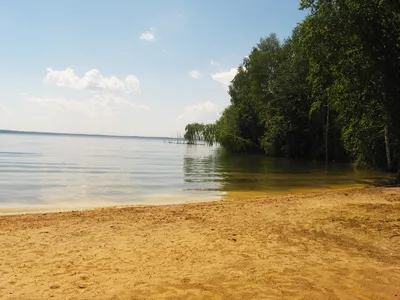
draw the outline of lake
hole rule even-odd
[[[0,213],[72,209],[111,205],[150,204],[166,204],[216,200],[233,197],[242,197],[287,194],[301,191],[359,186],[389,176],[383,173],[368,171],[356,171],[350,165],[340,164],[331,165],[327,168],[324,163],[307,162],[252,156],[229,155],[217,147],[197,146],[169,143],[163,138],[125,138],[90,136],[23,134],[4,134],[0,135]]]

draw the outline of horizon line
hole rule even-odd
[[[165,139],[178,139],[178,137],[174,137],[154,136],[148,136],[126,135],[105,134],[87,133],[74,133],[56,132],[34,131],[18,130],[4,129],[0,129],[0,134],[27,134],[48,135],[57,135],[66,136],[97,137],[104,137],[125,138],[144,138]],[[183,139],[183,137],[179,137],[179,139]]]

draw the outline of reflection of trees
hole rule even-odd
[[[184,156],[184,167],[183,165],[184,171],[185,181],[190,182],[195,180],[199,178],[219,176],[217,159],[213,154],[203,157]]]
[[[283,159],[277,158],[269,158],[264,156],[254,155],[241,155],[229,154],[222,149],[218,149],[203,154],[196,152],[195,147],[185,155],[183,164],[185,181],[189,188],[202,190],[211,189],[222,191],[288,191],[292,189],[305,188],[332,187],[334,186],[360,182],[360,179],[371,177],[365,171],[357,172],[349,165],[345,164],[339,164],[331,165],[327,171],[325,163]]]
[[[221,190],[220,184],[221,180],[220,167],[219,168],[218,158],[215,154],[214,149],[200,146],[187,146],[186,153],[183,158],[183,168],[185,188],[189,190]]]
[[[319,175],[322,168],[324,168],[324,164],[314,164],[309,162],[305,162],[254,155],[237,155],[228,153],[222,149],[216,149],[216,150],[203,156],[197,154],[189,151],[188,155],[184,157],[184,167],[185,183],[202,184],[204,188],[209,188],[213,186],[213,182],[218,184],[219,189],[225,191],[262,191],[274,189],[287,189],[294,185],[303,185],[312,184],[311,178],[315,178],[316,173],[319,180],[324,179]]]
[[[230,154],[221,149],[216,149],[205,155],[198,154],[194,148],[188,148],[188,152],[184,157],[183,167],[184,171],[184,179],[185,183],[190,184],[191,188],[212,189],[216,189],[226,191],[251,190],[261,188],[260,182],[264,180],[265,174],[271,174],[271,170],[274,170],[274,160],[259,156],[246,156]]]
[[[348,164],[338,164],[330,166],[328,172],[324,163],[285,159],[279,158],[271,158],[260,156],[247,156],[225,154],[223,152],[219,157],[219,162],[223,169],[224,179],[222,185],[224,191],[286,191],[298,188],[310,188],[325,187],[350,183],[354,180],[355,175],[353,169]]]
[[[265,178],[274,169],[273,164],[274,160],[262,156],[252,155],[233,155],[221,150],[218,154],[218,158],[221,168],[223,176],[222,189],[225,191],[239,191],[258,190],[263,189],[265,182]]]

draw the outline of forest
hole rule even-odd
[[[185,139],[192,144],[201,139],[210,145],[217,143],[231,153],[261,154],[276,157],[297,158],[330,162],[351,162],[356,166],[398,171],[400,163],[400,1],[384,0],[301,0],[300,8],[309,12],[306,18],[295,27],[291,36],[282,42],[274,33],[261,39],[239,66],[237,74],[229,86],[230,104],[214,124],[189,123],[185,129]]]

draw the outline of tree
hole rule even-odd
[[[203,124],[195,123],[191,123],[186,126],[185,129],[184,139],[188,141],[188,143],[193,144],[203,139],[203,129],[204,125]]]
[[[398,71],[400,67],[399,54],[400,3],[393,1],[382,1],[378,0],[364,1],[352,0],[322,1],[304,0],[301,7],[311,9],[311,14],[302,25],[303,37],[308,54],[316,67],[311,69],[310,76],[313,89],[318,88],[320,82],[325,82],[320,92],[324,92],[328,100],[338,112],[342,133],[342,138],[347,149],[354,158],[357,164],[368,166],[383,166],[382,158],[386,157],[387,168],[391,169],[394,161],[398,160],[399,146],[399,110],[399,90],[400,84]]]
[[[210,146],[212,146],[217,140],[216,124],[206,124],[194,123],[190,123],[185,127],[185,131],[184,138],[189,144],[195,144],[196,142],[203,141]]]
[[[301,8],[310,10],[309,15],[294,30],[291,37],[281,43],[274,33],[262,39],[250,52],[241,65],[229,88],[230,104],[215,124],[202,125],[189,124],[185,136],[190,142],[200,138],[208,141],[211,146],[216,141],[230,152],[243,153],[263,153],[267,155],[335,161],[352,160],[356,165],[392,169],[400,167],[400,1],[382,0],[301,0]]]

